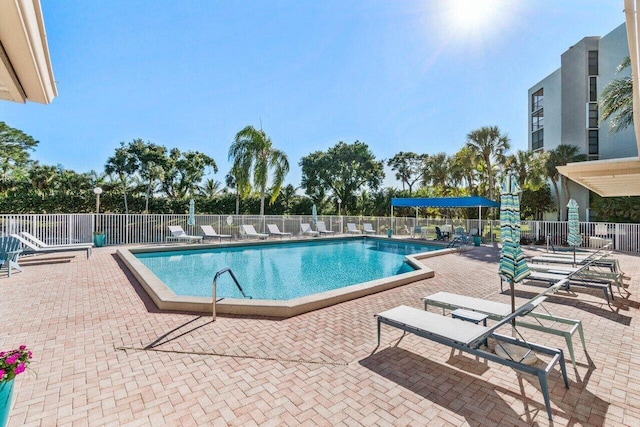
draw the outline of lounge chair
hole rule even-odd
[[[11,277],[12,269],[15,269],[21,272],[22,270],[21,266],[18,264],[18,260],[19,256],[22,252],[20,248],[20,241],[12,237],[0,237],[0,268],[7,267],[8,271],[8,277]]]
[[[363,226],[363,230],[365,234],[371,234],[375,235],[376,233],[376,232],[373,228],[371,223],[364,223]]]
[[[254,238],[265,239],[270,235],[262,233],[258,233],[255,229],[253,225],[246,224],[241,226],[241,228],[246,238],[247,237],[252,237]]]
[[[531,263],[555,264],[586,265],[590,265],[607,268],[616,273],[624,274],[621,269],[618,260],[612,257],[610,252],[594,252],[586,256],[581,254],[576,254],[575,263],[573,253],[561,254],[548,254],[531,257]]]
[[[419,226],[414,226],[411,230],[410,238],[418,238],[422,237],[422,232],[423,234],[422,228]]]
[[[531,264],[530,264],[529,269],[533,271],[545,273],[558,274],[562,274],[567,275],[572,274],[579,278],[583,278],[587,281],[591,279],[596,280],[601,280],[610,282],[616,285],[619,292],[622,296],[622,289],[624,286],[624,282],[622,274],[609,271],[602,271],[596,267],[589,268],[577,267],[572,267],[564,265]]]
[[[567,345],[571,361],[577,370],[576,365],[572,337],[577,330],[583,347],[586,354],[586,345],[582,325],[580,320],[569,319],[555,316],[545,310],[546,312],[533,311],[526,316],[528,317],[516,321],[516,325],[526,328],[564,337]],[[451,310],[462,309],[474,311],[488,315],[493,320],[499,321],[511,313],[511,306],[508,304],[446,292],[439,292],[423,298],[425,311],[429,305],[436,307],[443,308],[443,315],[446,309]],[[557,327],[563,324],[569,325],[569,329],[560,329]],[[526,318],[533,318],[535,321],[527,321]]]
[[[23,231],[19,234],[26,239],[32,242],[37,246],[44,248],[49,248],[64,247],[62,246],[69,247],[80,247],[84,248],[89,247],[93,247],[94,244],[90,242],[84,243],[73,243],[54,245],[50,245],[37,238],[31,234]]]
[[[436,240],[446,241],[449,237],[449,233],[442,232],[440,228],[437,226],[435,227],[436,235]]]
[[[537,376],[540,384],[540,390],[544,398],[548,416],[551,421],[552,415],[547,378],[555,363],[559,364],[566,389],[569,387],[563,350],[544,346],[528,342],[523,339],[515,339],[506,335],[498,334],[496,330],[516,319],[527,314],[537,307],[546,297],[542,296],[530,301],[499,321],[491,327],[487,327],[402,305],[375,315],[377,319],[378,347],[380,346],[381,324],[385,324],[464,352]],[[545,367],[531,366],[522,363],[523,357],[517,360],[509,353],[502,343],[524,348],[527,352],[538,352],[551,356],[550,360]],[[496,347],[501,347],[509,356],[505,358],[479,348],[488,338],[496,339]]]
[[[166,242],[173,241],[178,241],[178,242],[182,241],[193,242],[191,241],[200,242],[203,240],[203,236],[188,235],[181,226],[176,225],[168,226],[171,233],[171,235],[166,237]]]
[[[290,239],[292,235],[292,233],[285,232],[281,232],[278,227],[277,224],[267,224],[268,231],[270,236],[271,235],[280,236],[281,239],[287,235]]]
[[[317,236],[319,235],[319,232],[317,231],[312,230],[312,229],[309,223],[301,223],[300,225],[301,229],[301,233],[304,235]]]
[[[317,221],[316,225],[317,229],[317,231],[321,234],[334,234],[334,231],[328,230],[327,229],[325,224],[324,221]]]
[[[347,232],[353,234],[361,234],[363,233],[359,230],[357,228],[355,223],[347,223]]]
[[[87,245],[83,246],[72,246],[60,245],[44,247],[41,247],[17,234],[13,234],[10,236],[20,241],[21,247],[24,254],[52,253],[57,252],[67,252],[74,251],[85,250],[87,254],[87,260],[91,255],[91,250],[92,246]]]
[[[226,238],[230,239],[234,236],[230,235],[227,235],[219,234],[215,231],[211,225],[201,225],[200,227],[203,233],[203,240],[209,238],[218,238],[221,243],[222,238]]]

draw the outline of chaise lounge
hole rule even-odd
[[[269,235],[264,233],[259,233],[255,230],[254,226],[249,224],[250,225],[246,224],[241,226],[241,228],[245,237],[249,237],[263,239],[267,239]]]
[[[286,236],[290,238],[291,238],[292,234],[293,233],[285,232],[281,232],[278,227],[277,224],[267,224],[267,227],[270,235],[280,236],[281,239]]]
[[[327,229],[325,224],[324,221],[317,221],[316,225],[317,229],[317,231],[321,234],[334,234],[334,231],[332,231]]]
[[[215,230],[211,225],[201,225],[200,227],[203,233],[203,240],[209,238],[218,238],[221,244],[221,242],[222,238],[226,238],[230,239],[234,236],[230,235],[218,234]]]
[[[17,234],[12,234],[11,237],[15,238],[21,243],[23,252],[25,254],[51,253],[60,252],[64,252],[84,250],[87,254],[87,259],[89,259],[91,255],[91,250],[92,246],[86,245],[71,246],[63,245],[53,245],[45,247],[41,247]]]
[[[317,231],[312,230],[312,229],[309,223],[301,223],[300,226],[302,235],[308,235],[313,236],[315,237],[319,235],[319,232]]]
[[[361,234],[363,233],[359,230],[357,228],[355,223],[347,223],[347,232],[351,234]]]
[[[540,384],[540,390],[543,395],[549,420],[552,416],[547,376],[552,371],[555,364],[559,364],[566,389],[569,388],[564,356],[562,350],[528,342],[523,339],[518,340],[505,335],[495,333],[497,329],[530,312],[547,297],[542,296],[531,300],[492,326],[488,327],[428,312],[415,308],[402,305],[375,315],[377,322],[378,348],[380,347],[381,331],[381,325],[385,324],[447,346],[523,372],[537,376]],[[522,363],[523,357],[517,360],[508,352],[503,343],[523,348],[528,352],[538,352],[552,357],[545,367],[531,366]],[[502,348],[507,353],[508,357],[504,358],[478,347],[489,338],[496,339],[496,346]]]
[[[203,240],[203,236],[188,235],[181,226],[175,225],[171,225],[173,226],[168,226],[171,235],[166,237],[167,242],[171,241],[175,241],[180,242],[180,241],[193,242],[200,242]]]

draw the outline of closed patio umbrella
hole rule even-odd
[[[573,199],[570,199],[568,205],[568,221],[569,231],[567,239],[567,244],[573,247],[574,259],[574,268],[576,264],[576,247],[580,246],[582,242],[582,238],[580,233],[579,218],[578,210],[579,206],[577,202]]]
[[[196,225],[195,224],[195,203],[193,199],[190,199],[189,204],[189,215],[187,221],[187,225],[192,226]]]
[[[519,282],[531,274],[520,246],[520,196],[521,190],[514,176],[507,175],[502,183],[501,196],[500,217],[501,237],[502,247],[500,253],[500,258],[499,273],[508,279],[510,287],[512,313],[515,311],[515,294],[514,283]]]

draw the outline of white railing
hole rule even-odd
[[[266,224],[277,224],[281,231],[299,235],[301,223],[313,223],[312,215],[269,215],[262,217],[258,215],[196,215],[194,227],[187,225],[188,215],[180,214],[26,214],[22,215],[0,215],[0,233],[4,235],[26,231],[51,244],[91,242],[94,230],[106,232],[106,245],[140,244],[166,242],[169,225],[181,225],[188,234],[201,234],[200,225],[211,225],[219,233],[241,238],[239,229],[241,224],[251,224],[259,231],[266,231]],[[317,220],[324,221],[328,229],[338,233],[346,231],[346,223],[354,223],[361,230],[364,223],[370,223],[377,234],[386,235],[388,229],[395,235],[405,235],[419,225],[428,238],[436,238],[435,227],[447,226],[454,231],[460,227],[467,232],[473,229],[480,230],[485,242],[497,242],[500,238],[499,221],[468,219],[441,219],[400,217],[326,216],[318,215]],[[582,222],[579,227],[583,238],[582,247],[599,247],[609,242],[619,251],[640,253],[640,224],[626,224]],[[552,221],[522,221],[522,237],[528,241],[559,246],[565,242],[568,232],[568,223]]]

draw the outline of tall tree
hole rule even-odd
[[[260,215],[264,215],[264,203],[270,171],[273,171],[270,203],[274,202],[280,193],[285,177],[289,170],[289,164],[287,156],[284,152],[274,148],[271,140],[263,130],[257,130],[250,125],[238,132],[229,150],[229,160],[233,162],[233,168],[236,173],[235,177],[238,182],[239,187],[246,187],[251,181],[260,192]]]
[[[366,188],[377,190],[384,178],[383,162],[376,160],[374,155],[366,144],[357,140],[350,145],[341,141],[326,152],[317,151],[303,157],[299,163],[302,169],[302,177],[301,186],[310,197],[328,191],[332,192],[333,196],[342,200],[342,206],[345,212],[352,212],[356,206],[356,194]]]
[[[413,185],[421,180],[425,172],[428,155],[424,154],[419,155],[413,152],[403,152],[401,151],[387,161],[387,166],[391,167],[392,170],[396,172],[395,176],[397,180],[402,181],[403,191],[405,188],[405,183],[408,187],[409,191],[409,197],[412,197]]]
[[[479,128],[471,132],[467,136],[467,142],[466,146],[475,154],[482,159],[485,165],[485,170],[488,186],[488,195],[491,200],[494,200],[494,195],[496,187],[494,165],[503,163],[505,153],[510,147],[509,139],[507,135],[503,135],[497,126]]]
[[[631,76],[621,78],[612,80],[603,90],[600,99],[601,114],[600,123],[610,118],[612,118],[609,124],[610,133],[616,133],[621,131],[633,124],[633,84]],[[626,57],[620,65],[616,68],[616,73],[620,73],[631,65],[630,61],[630,57]]]
[[[4,122],[0,122],[0,178],[7,179],[9,173],[16,168],[22,168],[28,165],[30,161],[29,151],[33,151],[39,142],[35,140],[30,136],[20,130],[10,127]]]
[[[171,149],[168,157],[162,182],[162,188],[169,198],[174,199],[181,199],[194,196],[208,168],[212,168],[214,173],[217,173],[218,169],[214,159],[207,155],[196,151],[190,151],[182,152],[176,148]]]
[[[128,146],[126,146],[124,142],[121,142],[121,146],[115,150],[115,154],[107,159],[105,167],[105,172],[108,174],[115,174],[118,178],[122,189],[124,201],[125,213],[129,214],[127,196],[129,178],[138,170],[139,165],[135,156],[130,151]]]
[[[541,156],[537,153],[529,151],[523,151],[519,150],[514,154],[506,156],[505,161],[505,171],[516,176],[519,184],[522,189],[529,185],[534,190],[544,185],[544,163]]]
[[[476,194],[476,185],[478,173],[477,166],[477,156],[467,146],[463,146],[458,152],[454,154],[450,161],[451,174],[455,182],[460,183],[466,183],[469,194]]]
[[[443,152],[428,156],[426,172],[423,177],[423,184],[428,185],[429,184],[433,186],[437,193],[444,195],[448,195],[450,191],[449,181],[451,177],[450,171],[451,171],[450,165],[451,161],[449,157]]]
[[[587,156],[580,153],[577,146],[565,144],[561,144],[554,149],[547,152],[545,167],[546,176],[551,180],[556,196],[556,201],[558,213],[557,219],[561,221],[563,209],[567,202],[561,199],[558,184],[558,180],[565,191],[567,201],[571,198],[570,190],[569,186],[568,179],[560,174],[557,169],[558,166],[563,166],[569,163],[583,161],[587,160]]]
[[[129,150],[136,159],[139,166],[138,172],[143,181],[146,182],[145,201],[145,213],[149,213],[149,199],[158,182],[162,180],[166,168],[168,163],[167,152],[166,147],[154,144],[148,141],[146,142],[141,139],[135,139],[129,145]]]
[[[199,187],[200,194],[208,198],[212,199],[219,194],[222,188],[222,183],[219,181],[211,179],[207,179],[202,186]]]

